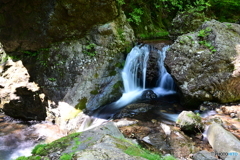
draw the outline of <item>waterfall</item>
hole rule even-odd
[[[121,73],[124,87],[124,91],[122,95],[119,100],[110,104],[101,107],[93,113],[91,117],[85,118],[84,122],[78,131],[81,131],[89,129],[93,126],[99,125],[105,121],[102,119],[110,119],[125,106],[141,98],[143,90],[146,90],[146,83],[147,65],[149,57],[150,52],[152,48],[146,44],[145,45],[141,44],[134,47],[127,56],[125,64],[123,69]],[[174,86],[174,82],[172,78],[164,66],[164,60],[166,56],[166,52],[169,46],[165,46],[161,51],[157,50],[159,57],[157,64],[159,69],[159,79],[154,89],[153,87],[152,89],[159,97],[167,95],[175,94]]]
[[[157,82],[157,86],[152,90],[159,96],[162,96],[171,94],[175,94],[176,93],[175,88],[174,80],[173,79],[169,73],[167,71],[164,65],[164,61],[166,56],[166,52],[169,47],[170,46],[164,46],[161,51],[159,49],[158,52],[159,56],[158,63],[159,69],[160,67],[159,78]]]
[[[131,93],[135,93],[136,94],[146,89],[146,80],[147,64],[149,57],[150,49],[151,49],[149,45],[137,45],[139,46],[135,46],[127,56],[124,68],[122,72],[122,76],[124,87],[124,94],[128,95],[128,101],[131,101],[131,98],[134,99],[134,95],[131,95]],[[152,90],[159,96],[163,96],[176,93],[175,88],[174,81],[171,76],[167,71],[164,65],[164,61],[166,56],[166,52],[169,47],[170,46],[165,46],[161,50],[157,50],[158,54],[159,54],[158,65],[160,69],[159,70],[159,78],[157,82],[156,87]],[[119,101],[119,103],[123,101],[125,97],[122,97]],[[139,74],[141,74],[142,75],[141,80]]]
[[[124,88],[124,92],[121,98],[115,102],[107,105],[102,108],[94,113],[93,116],[99,118],[108,119],[112,118],[115,114],[128,104],[132,103],[141,97],[144,90],[146,90],[146,81],[147,65],[150,51],[151,47],[145,43],[145,45],[141,44],[134,47],[127,56],[126,61],[124,67],[122,71],[122,76]],[[158,95],[158,97],[176,93],[174,89],[174,83],[172,78],[164,66],[164,61],[166,54],[166,52],[169,46],[165,46],[160,52],[158,49],[159,58],[158,62],[159,70],[159,79],[157,83],[155,88],[151,89]]]
[[[149,49],[148,45],[146,45],[139,47],[140,46],[135,46],[127,56],[124,68],[122,72],[122,77],[124,85],[124,93],[127,93],[141,89],[145,89],[146,81],[147,62],[149,57]],[[142,84],[141,86],[141,81],[138,76],[141,71],[142,75]]]

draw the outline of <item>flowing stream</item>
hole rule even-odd
[[[150,89],[159,97],[167,95],[175,94],[174,84],[173,80],[166,70],[164,66],[164,62],[166,51],[170,46],[165,46],[161,51],[157,50],[159,57],[158,61],[159,73],[159,78],[154,88],[146,88],[147,74],[147,68],[149,57],[152,47],[148,45],[141,44],[134,47],[128,55],[126,59],[125,65],[122,71],[122,76],[124,87],[124,91],[121,98],[115,102],[112,103],[105,106],[93,114],[91,117],[88,116],[87,115],[78,131],[83,131],[92,128],[101,124],[111,118],[124,107],[129,104],[134,102],[139,99],[141,99],[142,94],[146,89]],[[58,130],[59,128],[54,128],[54,125],[46,123],[38,124],[25,125],[20,122],[8,121],[2,120],[5,122],[0,122],[0,127],[2,128],[0,132],[0,160],[9,160],[17,158],[19,156],[29,156],[34,145],[38,143],[41,138],[54,136],[55,139],[65,136]],[[52,133],[54,131],[57,133]]]

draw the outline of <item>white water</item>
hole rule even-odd
[[[128,55],[126,59],[125,65],[122,71],[122,78],[124,86],[124,92],[121,98],[115,102],[111,104],[107,105],[101,110],[96,113],[91,117],[86,118],[79,130],[83,131],[84,130],[92,128],[92,127],[105,121],[101,119],[111,119],[114,115],[117,112],[125,106],[133,102],[138,99],[142,96],[142,92],[146,89],[146,79],[147,65],[149,57],[150,49],[151,49],[149,45],[139,45],[134,47]],[[168,45],[162,49],[162,51],[157,50],[159,55],[158,65],[160,69],[158,82],[155,88],[151,89],[158,95],[158,97],[171,94],[175,94],[173,78],[172,80],[171,76],[167,72],[164,66],[164,60],[166,56],[166,52],[169,47]]]
[[[145,89],[146,79],[147,63],[149,56],[149,49],[148,45],[145,45],[140,48],[139,46],[135,46],[127,56],[124,68],[122,72],[122,76],[124,87],[124,93],[127,93],[139,90],[140,89]],[[140,79],[138,78],[138,74],[141,72],[142,74],[142,80],[143,82],[141,86],[140,82]]]
[[[122,76],[124,87],[124,92],[121,98],[116,102],[116,106],[121,107],[126,105],[132,102],[140,96],[142,92],[146,89],[146,80],[147,64],[149,57],[150,50],[150,46],[148,45],[145,45],[141,46],[135,46],[128,55],[125,64],[124,68],[122,72]],[[159,75],[159,79],[157,83],[155,88],[151,89],[158,95],[158,97],[176,93],[174,86],[174,82],[171,76],[167,71],[164,65],[164,61],[166,56],[166,52],[169,47],[170,46],[164,46],[161,51],[159,50],[157,51],[159,55],[158,63],[157,65],[159,66],[160,70]],[[139,79],[139,73],[143,74],[142,75],[142,79],[143,80]]]
[[[174,82],[171,76],[167,71],[164,65],[164,61],[166,56],[166,52],[169,47],[170,46],[166,46],[161,50],[162,51],[158,50],[158,53],[160,57],[158,60],[158,63],[160,70],[158,83],[157,81],[157,87],[152,90],[158,95],[158,97],[171,94],[175,94],[176,92],[174,88]]]

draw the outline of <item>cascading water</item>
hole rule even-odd
[[[146,82],[146,78],[147,62],[149,58],[149,47],[146,45],[145,45],[141,47],[137,46],[135,46],[128,55],[126,60],[124,68],[122,72],[122,77],[124,85],[124,93],[127,93],[141,89],[145,89]],[[138,77],[139,72],[143,73],[142,74],[142,85],[140,84],[140,80]]]
[[[127,56],[124,68],[122,72],[122,76],[124,87],[124,92],[121,98],[117,101],[108,105],[104,106],[104,108],[93,115],[95,117],[106,119],[113,118],[114,114],[121,110],[123,107],[133,102],[141,97],[142,93],[146,88],[146,79],[147,65],[151,48],[149,45],[145,44],[146,45],[140,44],[142,45],[135,46]],[[158,64],[160,69],[159,78],[158,82],[153,90],[159,97],[171,94],[175,94],[176,93],[174,89],[174,82],[172,78],[164,66],[164,61],[166,52],[169,47],[170,46],[166,46],[160,51],[158,50],[159,57]]]
[[[164,65],[164,61],[166,56],[166,52],[169,47],[170,46],[164,46],[161,51],[159,49],[158,52],[159,56],[158,63],[160,69],[158,82],[157,83],[157,87],[152,90],[159,96],[162,96],[172,94],[176,94],[174,81],[171,76],[167,71]]]

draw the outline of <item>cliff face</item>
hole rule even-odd
[[[64,102],[71,106],[80,110],[85,109],[91,111],[98,107],[117,100],[121,95],[121,89],[122,83],[120,71],[124,61],[124,53],[127,48],[131,48],[134,40],[133,30],[127,21],[125,15],[118,8],[114,0],[107,0],[87,1],[83,0],[55,1],[21,1],[16,0],[12,1],[0,1],[0,39],[7,54],[1,55],[2,63],[1,75],[8,71],[7,65],[9,60],[13,58],[13,63],[21,63],[26,69],[29,76],[28,81],[36,83],[39,87],[38,94],[42,93],[45,95],[44,104],[48,111],[57,107],[59,101]],[[9,101],[2,101],[2,106],[6,114],[15,111],[23,113],[23,115],[16,117],[18,118],[32,119],[30,118],[24,118],[24,111],[20,111],[10,102],[16,100],[16,98],[6,97]],[[22,97],[16,89],[11,91],[17,98]],[[30,108],[36,106],[36,103],[28,103],[30,106],[23,105],[23,108]],[[17,76],[17,73],[12,72],[10,76]],[[30,96],[36,94],[32,92]],[[1,91],[6,89],[4,86]]]
[[[114,0],[98,0],[92,1],[80,0],[76,1],[72,0],[50,0],[52,1],[44,0],[38,0],[34,1],[24,0],[5,0],[0,2],[0,38],[4,47],[5,51],[10,52],[18,50],[35,50],[46,47],[52,42],[57,42],[68,39],[73,39],[82,38],[86,33],[90,29],[95,25],[107,23],[117,17],[119,14]]]

